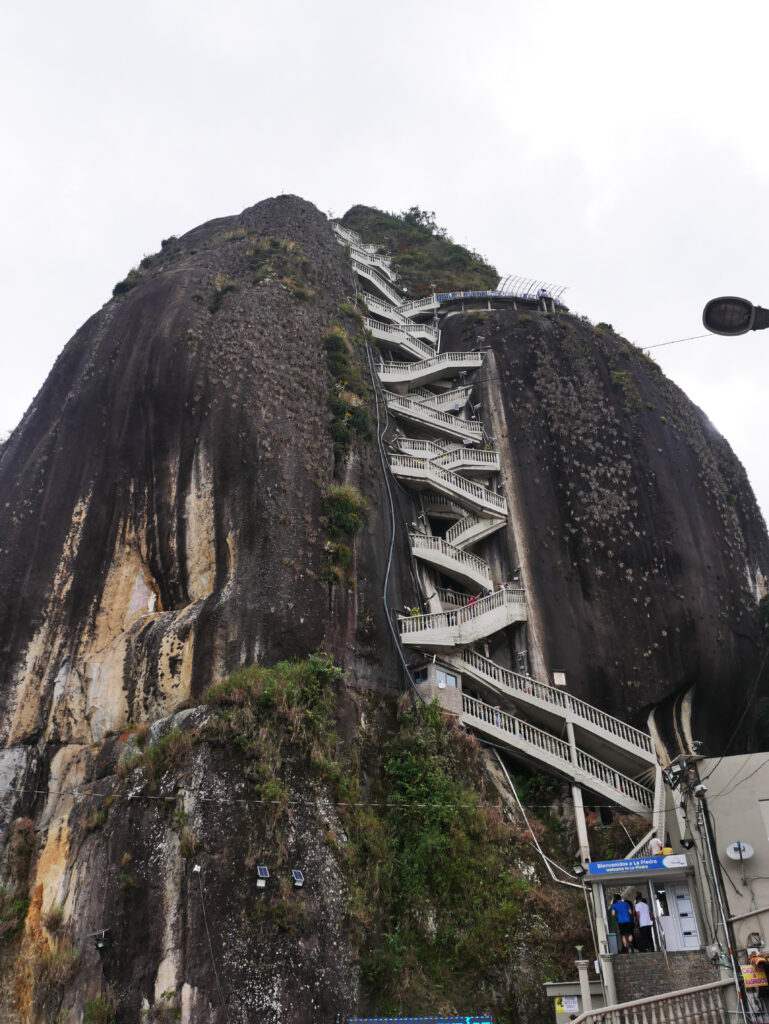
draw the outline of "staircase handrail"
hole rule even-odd
[[[450,588],[446,588],[436,585],[435,590],[437,595],[440,600],[442,605],[448,604],[454,607],[465,607],[471,599],[471,595],[457,592]]]
[[[466,509],[454,500],[438,492],[430,491],[423,495],[423,502],[434,509],[441,506],[445,506],[450,514],[456,514],[459,518],[458,522],[463,522],[470,518],[477,519],[480,523],[480,518],[471,513],[467,513]]]
[[[476,599],[472,605],[450,611],[398,617],[401,634],[424,631],[430,629],[446,629],[455,627],[506,605],[518,605],[527,603],[524,588],[510,588],[498,591],[486,597]]]
[[[462,353],[449,351],[434,355],[426,359],[415,362],[397,362],[389,363],[385,361],[379,361],[376,365],[376,370],[379,375],[395,372],[404,373],[411,371],[417,376],[433,369],[444,365],[459,364],[466,362],[478,367],[483,363],[483,352],[466,352]],[[480,354],[481,360],[477,361]],[[409,330],[404,333],[411,333]]]
[[[371,293],[363,293],[364,301],[369,309],[376,311],[378,306],[381,311],[381,315],[388,315],[394,317],[402,327],[409,324],[409,322],[396,306],[389,302],[372,295]]]
[[[409,539],[412,549],[415,553],[419,549],[435,551],[476,571],[481,576],[491,582],[490,568],[487,562],[473,554],[446,542],[443,538],[432,535],[410,532]]]
[[[626,796],[636,803],[651,809],[653,802],[653,793],[627,776],[594,757],[585,753],[580,747],[576,748],[576,764],[572,761],[571,750],[569,743],[510,714],[469,696],[463,692],[462,697],[463,713],[472,714],[489,724],[518,736],[526,741],[549,751],[568,765],[570,774],[574,775],[578,770],[591,777],[609,789]],[[477,705],[482,711],[473,710]]]
[[[714,998],[718,991],[734,985],[734,979],[721,979],[715,982],[673,991],[585,1011],[576,1018],[574,1024],[652,1024],[657,1021],[696,1021],[700,1024],[721,1024],[724,1016],[723,999]],[[673,1014],[654,1012],[668,1008]],[[646,1013],[647,1008],[653,1008],[651,1016]]]
[[[410,345],[428,360],[435,356],[435,349],[430,344],[415,336],[413,332],[405,330],[402,325],[395,325],[383,324],[370,318],[364,318],[364,326],[373,333],[378,332],[389,335],[400,336],[404,339],[403,343]],[[420,361],[414,365],[422,365]]]
[[[353,257],[367,263],[377,266],[383,267],[387,272],[391,274],[391,260],[389,256],[370,251],[364,247],[353,243],[350,250]]]
[[[444,450],[435,441],[424,439],[417,439],[401,437],[395,439],[392,444],[405,454],[412,454],[416,452],[424,452],[428,453],[427,458],[431,460],[436,457],[439,457],[445,454]]]
[[[577,764],[580,769],[593,777],[601,780],[606,785],[625,794],[644,806],[651,811],[654,805],[654,795],[653,791],[620,772],[609,765],[578,748],[577,753]]]
[[[411,412],[414,415],[449,425],[454,429],[460,429],[468,433],[482,435],[483,427],[479,421],[465,420],[410,400],[404,396],[398,395],[392,392],[384,391],[384,395],[388,406],[392,405]]]
[[[506,732],[512,733],[532,745],[551,754],[570,765],[570,750],[568,742],[511,714],[463,693],[462,698],[462,713],[471,715]]]
[[[416,394],[419,395],[421,402],[429,402],[439,406],[449,404],[464,404],[469,396],[473,389],[474,385],[470,384],[439,392],[431,392],[427,389],[419,387],[409,390],[409,396]]]
[[[335,221],[332,225],[333,229],[341,236],[357,244],[361,244],[361,239],[359,234],[353,230],[348,228]]]
[[[463,447],[435,455],[431,461],[443,467],[451,463],[475,463],[483,465],[494,465],[499,466],[499,453],[492,450],[476,449],[467,447]]]
[[[448,528],[445,535],[447,540],[454,543],[458,537],[472,527],[480,523],[481,519],[473,513],[469,513]]]
[[[427,478],[433,477],[444,481],[451,486],[493,507],[506,515],[507,511],[507,502],[504,496],[483,487],[449,470],[442,469],[426,459],[394,453],[390,453],[390,467],[414,468],[422,470]]]
[[[397,307],[401,302],[401,296],[392,288],[388,282],[371,267],[357,260],[353,256],[351,263],[354,270],[362,276],[373,282],[392,303]]]
[[[567,717],[571,715],[590,723],[650,754],[654,753],[651,736],[602,711],[594,706],[569,694],[563,690],[501,666],[472,650],[464,649],[460,655],[463,663],[472,666],[481,674],[516,693],[536,697],[563,711]]]

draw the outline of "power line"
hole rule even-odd
[[[226,806],[240,803],[270,806],[317,806],[315,801],[304,799],[292,799],[284,801],[279,799],[267,799],[254,796],[240,797],[233,796],[226,798],[203,796],[200,790],[182,787],[175,796],[163,796],[152,794],[126,794],[125,799],[131,801],[176,802],[179,794],[191,793],[201,802]],[[392,810],[464,808],[469,805],[465,803],[436,803],[372,801],[329,801],[321,797],[328,805],[338,808],[374,807]],[[13,793],[33,795],[82,797],[89,795],[87,791],[95,783],[84,783],[79,786],[68,789],[57,790],[16,787],[0,787],[0,793]],[[525,804],[528,809],[552,809],[552,803],[547,804]],[[475,806],[484,809],[496,809],[498,804],[479,801]],[[509,752],[505,747],[486,741],[482,741],[485,746],[496,747],[504,751]],[[606,808],[624,810],[621,804],[603,804]]]
[[[710,331],[704,334],[677,339],[672,340],[647,346],[639,346],[643,351],[647,351],[661,347],[677,344],[691,340],[698,340],[707,337],[713,337]]]
[[[207,919],[202,881],[202,876],[199,867],[195,868],[199,881],[201,904],[204,924],[208,941],[212,964],[222,1007],[225,1016],[225,1020],[228,1024],[229,1020],[226,1003],[224,997],[216,965],[211,936]]]

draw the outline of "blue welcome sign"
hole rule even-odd
[[[671,854],[663,856],[607,861],[589,862],[588,869],[589,875],[615,875],[674,868],[687,867],[686,854]]]

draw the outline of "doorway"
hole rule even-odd
[[[657,926],[662,935],[667,951],[700,949],[700,940],[691,896],[687,882],[654,882],[652,886],[654,900],[653,904],[658,919]]]

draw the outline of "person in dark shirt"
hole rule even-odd
[[[622,948],[621,953],[635,952],[633,937],[635,918],[635,911],[633,907],[627,900],[623,900],[617,893],[612,900],[611,914],[617,921],[622,942]]]

